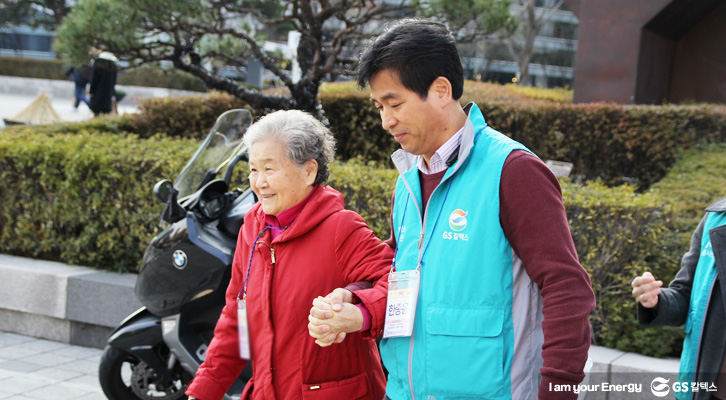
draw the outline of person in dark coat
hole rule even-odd
[[[90,107],[96,117],[101,114],[109,114],[113,109],[113,100],[115,93],[115,88],[117,77],[117,58],[112,54],[108,52],[101,52],[94,62],[91,77],[89,93],[90,93]]]

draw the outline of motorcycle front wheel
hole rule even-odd
[[[159,376],[166,371],[155,371],[144,362],[133,355],[107,345],[103,352],[99,368],[99,379],[102,390],[109,400],[174,400],[187,399],[184,391],[191,377],[177,365],[171,372],[171,379],[166,382],[160,382]]]

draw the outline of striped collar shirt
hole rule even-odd
[[[460,146],[462,137],[462,133],[465,127],[463,127],[458,131],[438,149],[429,161],[430,169],[426,164],[422,156],[418,156],[417,165],[418,169],[424,174],[428,175],[441,172],[448,169],[447,162],[452,155]]]

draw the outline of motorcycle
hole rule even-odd
[[[162,180],[154,186],[153,193],[164,204],[159,224],[168,223],[162,232],[152,239],[145,252],[135,287],[135,293],[143,306],[119,324],[108,339],[99,365],[99,378],[102,389],[109,400],[169,400],[186,399],[185,388],[203,361],[217,321],[225,302],[225,292],[231,277],[231,267],[238,234],[246,214],[258,200],[251,189],[230,188],[235,166],[248,156],[241,139],[253,120],[248,110],[236,109],[220,115],[207,137],[174,181]],[[251,362],[224,396],[225,400],[238,399],[246,383],[252,376]]]

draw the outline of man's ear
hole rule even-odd
[[[440,76],[434,80],[429,89],[429,93],[428,95],[429,99],[434,99],[438,102],[440,102],[444,105],[446,105],[453,99],[452,90],[452,86],[449,80],[442,76]]]

